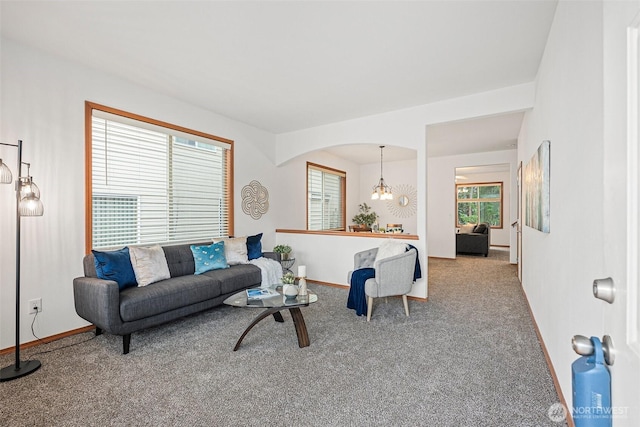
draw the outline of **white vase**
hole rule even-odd
[[[283,287],[283,294],[284,294],[286,298],[291,299],[295,298],[298,294],[298,287],[292,284],[284,284]]]

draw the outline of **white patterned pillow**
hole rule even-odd
[[[232,238],[219,238],[213,239],[213,243],[217,243],[224,240],[225,255],[228,265],[244,264],[248,263],[248,253],[246,241],[246,236],[242,237]]]
[[[164,252],[160,245],[156,245],[151,247],[130,247],[129,252],[132,266],[139,286],[144,286],[162,280],[170,278],[170,274]]]
[[[378,249],[374,263],[382,259],[401,254],[405,252],[407,248],[407,244],[401,241],[393,239],[387,239],[383,242],[382,242]]]

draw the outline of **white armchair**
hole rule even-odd
[[[354,270],[362,268],[374,268],[375,272],[375,277],[367,279],[365,283],[365,293],[367,297],[367,321],[370,321],[373,305],[373,298],[402,295],[402,297],[406,316],[409,316],[407,295],[411,290],[414,279],[414,272],[417,254],[417,251],[413,248],[401,254],[375,261],[378,250],[378,248],[373,248],[368,250],[359,252],[354,255]],[[351,283],[351,278],[352,272],[348,272],[348,282]]]

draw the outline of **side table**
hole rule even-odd
[[[292,270],[290,268],[294,265],[295,261],[295,258],[289,258],[287,259],[280,259],[280,261],[279,261],[281,265],[283,270],[283,274],[285,274],[288,272],[293,274]]]

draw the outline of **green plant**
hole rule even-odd
[[[282,283],[285,284],[294,284],[295,282],[295,277],[293,273],[289,272],[290,273],[286,273],[282,278]]]
[[[283,244],[279,244],[274,247],[273,252],[286,254],[290,253],[292,249],[289,245]]]
[[[359,205],[359,213],[352,218],[352,221],[356,224],[364,225],[369,227],[377,221],[378,216],[375,212],[371,212],[371,207],[366,204],[367,203],[363,203]]]

